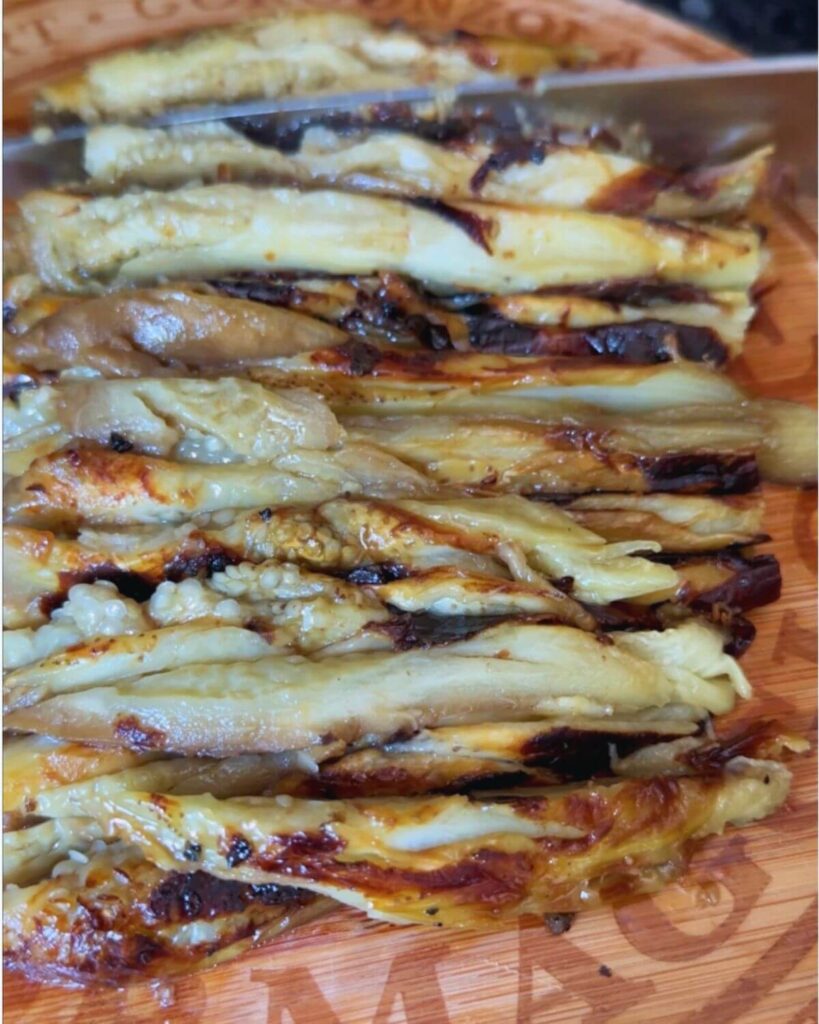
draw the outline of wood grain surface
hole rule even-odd
[[[94,993],[48,989],[6,977],[3,1018],[10,1024],[239,1024],[657,1024],[816,1024],[816,765],[813,755],[796,761],[790,805],[771,820],[708,842],[696,858],[687,880],[662,894],[618,909],[581,915],[568,935],[552,936],[535,920],[501,933],[471,934],[379,925],[345,910],[224,966],[164,987],[145,984]],[[6,0],[6,96],[10,115],[17,118],[33,85],[91,53],[207,23],[220,23],[280,8],[280,4],[238,0]],[[816,741],[816,495],[768,487],[767,527],[785,576],[782,600],[753,614],[759,636],[743,663],[755,689],[755,698],[739,709],[736,717],[775,716]],[[613,63],[651,64],[724,58],[732,52],[678,24],[616,0],[420,0],[375,0],[334,5],[418,24],[588,39]],[[817,371],[816,234],[812,224],[785,206],[771,217],[772,281],[742,357],[730,372],[756,393],[814,403]]]

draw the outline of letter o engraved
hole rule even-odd
[[[566,16],[566,10],[563,4],[556,5],[550,4],[546,10],[543,5],[521,4],[508,10],[504,25],[506,34],[520,36],[529,36],[548,40],[554,45],[565,45],[577,39],[584,31],[584,27],[575,20]]]
[[[808,906],[791,925],[783,929],[775,940],[742,974],[716,995],[700,1010],[697,1019],[710,1024],[734,1024],[746,1019],[746,1014],[787,976],[797,963],[809,954],[816,944],[817,901],[815,897]],[[688,1024],[691,1016],[683,1016],[673,1024]]]
[[[708,955],[732,937],[746,919],[770,881],[770,876],[747,856],[745,839],[740,836],[734,836],[716,860],[699,867],[697,873],[706,873],[718,864],[725,864],[727,869],[720,880],[733,897],[733,904],[728,916],[707,935],[690,935],[673,924],[651,897],[615,910],[615,919],[621,932],[633,947],[647,957],[668,962],[684,962]]]

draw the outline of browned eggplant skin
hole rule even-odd
[[[613,757],[624,757],[642,747],[661,742],[670,736],[657,727],[652,731],[625,733],[589,728],[577,729],[567,725],[555,729],[544,727],[541,732],[528,736],[521,747],[502,760],[464,753],[446,758],[428,754],[392,754],[374,749],[365,749],[322,764],[317,774],[294,779],[291,786],[280,787],[297,796],[322,799],[345,799],[372,796],[406,796],[531,786],[547,786],[611,776]]]
[[[721,366],[729,357],[729,350],[713,329],[654,319],[648,306],[643,320],[572,329],[564,326],[547,327],[514,321],[492,309],[481,295],[456,297],[446,300],[422,293],[418,287],[389,273],[376,282],[348,278],[351,302],[327,306],[295,275],[245,275],[210,280],[210,285],[221,294],[265,304],[293,309],[311,309],[317,315],[324,315],[352,335],[367,339],[406,340],[436,351],[451,348],[508,354],[600,358],[622,363],[649,364],[681,359]],[[606,295],[633,295],[639,300],[649,286],[635,281],[628,290],[623,284],[600,282],[589,294],[599,293],[616,308],[616,299],[608,300]],[[678,301],[713,301],[708,292],[677,290],[682,294]],[[674,289],[657,289],[657,297],[675,299]],[[565,289],[566,294],[582,293],[570,286]]]

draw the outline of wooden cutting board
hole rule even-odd
[[[346,910],[234,962],[163,988],[142,983],[124,991],[68,992],[6,978],[4,1016],[7,1024],[328,1024],[686,1024],[815,1024],[817,1018],[815,967],[816,911],[816,763],[810,756],[796,762],[789,806],[771,821],[708,842],[695,860],[688,880],[655,897],[618,909],[579,916],[569,934],[553,937],[536,921],[501,933],[467,934],[378,925]],[[221,23],[303,4],[244,0],[6,0],[5,94],[7,118],[16,121],[37,84],[96,53],[204,24]],[[619,0],[345,0],[334,5],[386,20],[402,16],[409,24],[589,41],[610,64],[658,64],[730,58],[734,51],[679,24]],[[743,662],[756,694],[736,717],[775,716],[816,740],[816,493],[769,488],[767,526],[786,581],[781,601],[754,614],[759,636]],[[814,403],[817,371],[816,234],[812,224],[785,206],[771,219],[772,281],[742,357],[731,374],[757,393]]]

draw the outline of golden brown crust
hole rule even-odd
[[[273,885],[250,885],[223,881],[201,871],[164,871],[144,860],[136,850],[114,850],[97,852],[73,864],[73,869],[7,895],[4,916],[4,966],[37,981],[94,985],[121,984],[138,978],[175,976],[224,961],[320,915],[330,903],[301,890]]]
[[[112,830],[139,844],[156,862],[172,865],[186,842],[195,841],[201,849],[201,866],[221,877],[255,882],[298,878],[299,884],[393,921],[496,927],[523,913],[563,912],[655,889],[684,869],[687,842],[760,817],[782,804],[791,778],[783,765],[740,758],[705,777],[632,779],[609,786],[591,785],[551,797],[512,797],[499,801],[446,797],[328,802],[264,799],[218,801],[208,797],[174,797],[104,788],[80,803],[84,811],[110,822]]]

